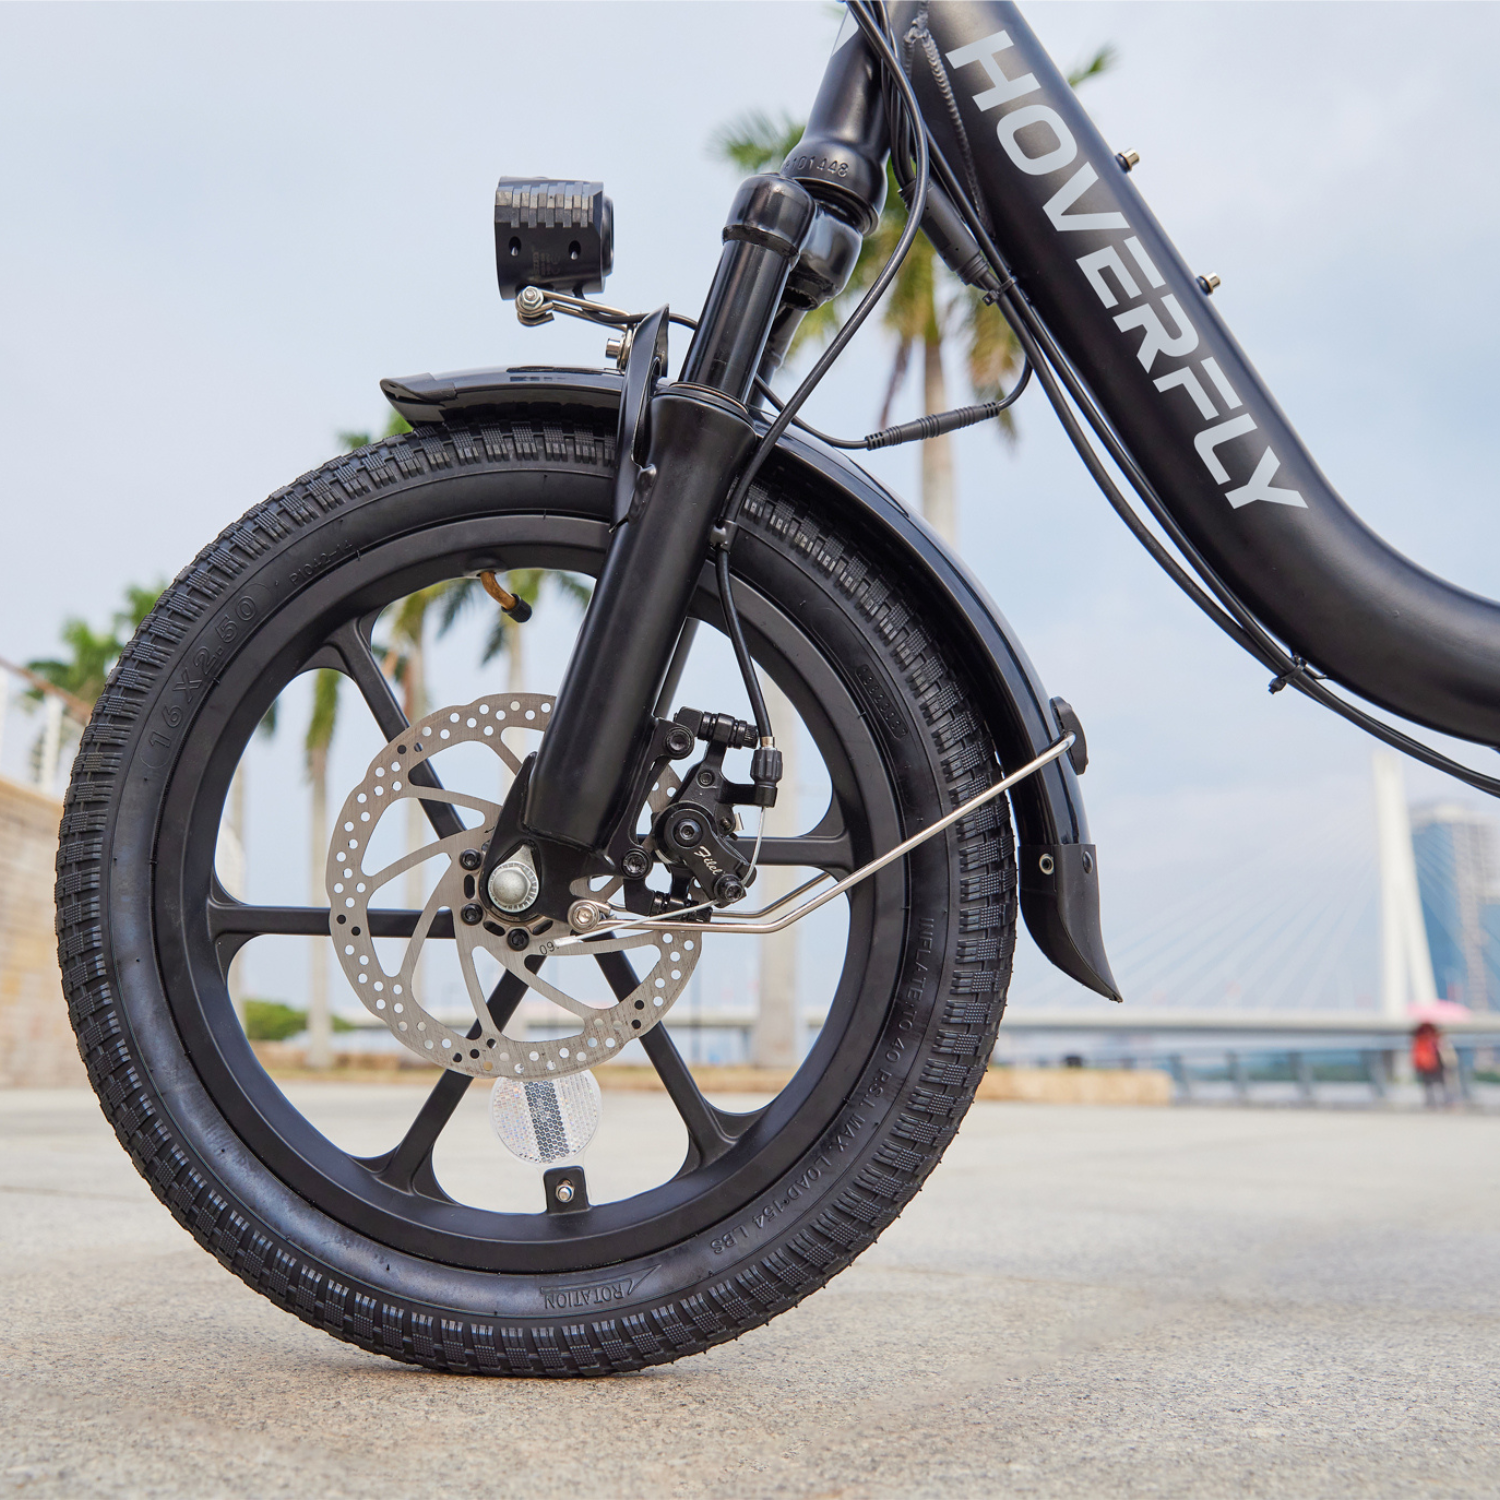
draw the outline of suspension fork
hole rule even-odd
[[[617,525],[534,768],[522,821],[544,847],[549,841],[584,850],[601,850],[626,810],[620,804],[649,738],[650,716],[708,551],[710,534],[732,479],[753,448],[755,435],[746,403],[792,268],[815,215],[814,200],[801,185],[775,176],[758,176],[742,184],[726,224],[721,259],[679,381],[651,400],[649,446],[628,519]]]
[[[721,258],[679,381],[650,401],[648,452],[626,520],[617,526],[530,779],[522,819],[544,857],[547,843],[600,852],[629,810],[623,804],[650,741],[652,707],[662,686],[730,484],[755,445],[749,411],[756,375],[775,368],[801,315],[842,289],[857,256],[860,238],[875,228],[885,191],[886,136],[878,64],[857,33],[835,45],[804,136],[777,175],[754,176],[741,186],[726,222]]]

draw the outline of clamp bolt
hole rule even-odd
[[[467,903],[462,909],[460,914],[463,922],[467,925],[478,925],[483,919],[483,909],[478,903]]]
[[[464,870],[472,872],[478,870],[482,864],[482,856],[478,850],[469,849],[462,852],[459,858],[459,863]]]

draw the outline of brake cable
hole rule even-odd
[[[933,438],[996,418],[1013,404],[1029,385],[1032,372],[1031,362],[1027,360],[1015,385],[1005,396],[998,400],[949,410],[941,413],[925,415],[913,421],[882,429],[859,439],[843,439],[826,434],[800,417],[793,417],[792,425],[831,447],[847,450],[873,450]],[[779,411],[785,406],[764,379],[757,375],[754,382],[761,395]]]
[[[1288,685],[1386,744],[1489,795],[1500,797],[1500,778],[1489,777],[1391,726],[1333,692],[1300,654],[1289,651],[1272,636],[1253,610],[1215,570],[1187,538],[1031,305],[936,142],[929,141],[929,157],[935,177],[958,208],[998,284],[989,294],[1011,325],[1071,443],[1112,508],[1161,569],[1233,641],[1275,674],[1268,688],[1274,695]],[[1198,578],[1194,579],[1153,534],[1111,478],[1063,394],[1062,384],[1151,513]]]

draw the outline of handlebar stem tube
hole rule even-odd
[[[601,850],[627,809],[619,804],[649,737],[650,711],[663,683],[708,551],[709,536],[730,484],[754,446],[755,434],[745,404],[790,272],[814,216],[814,201],[801,186],[774,176],[748,179],[737,195],[724,234],[724,250],[679,382],[655,395],[649,407],[650,441],[642,477],[650,486],[616,530],[570,662],[531,779],[523,820],[533,835],[584,850]]]

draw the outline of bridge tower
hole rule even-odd
[[[1435,979],[1421,907],[1402,769],[1399,757],[1388,750],[1376,750],[1372,756],[1381,894],[1382,974],[1381,1012],[1384,1018],[1395,1021],[1406,1020],[1408,1005],[1430,1003],[1436,999]]]

